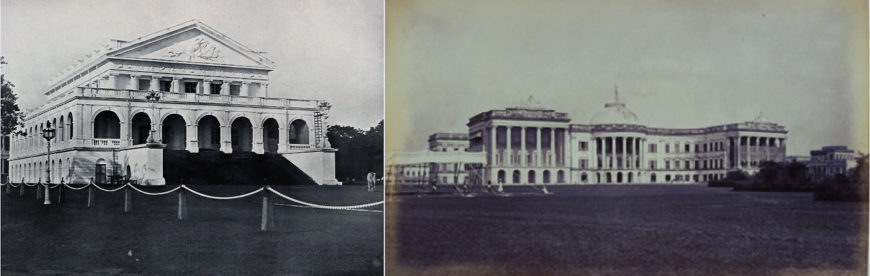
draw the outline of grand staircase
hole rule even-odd
[[[164,150],[163,158],[164,176],[168,185],[174,185],[183,181],[184,184],[227,185],[317,185],[309,176],[296,166],[280,155],[274,154],[258,154],[247,152],[229,154],[218,151],[202,151],[198,153],[192,153],[182,150]]]

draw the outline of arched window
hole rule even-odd
[[[650,181],[653,183],[657,182],[656,181],[656,174],[654,173],[652,173],[650,177]]]
[[[565,183],[565,175],[564,171],[560,170],[557,173],[557,182],[560,183]]]
[[[206,151],[210,150],[215,151],[220,150],[221,137],[220,136],[220,124],[216,117],[210,115],[206,115],[200,119],[197,125],[198,131],[198,146],[200,151],[206,150]]]
[[[581,182],[583,183],[587,183],[588,179],[588,177],[587,173],[582,173],[581,176]]]
[[[519,184],[521,181],[521,174],[519,170],[514,170],[512,174],[513,182],[511,183],[515,184]]]
[[[623,179],[622,180],[623,176],[621,172],[618,172],[616,176],[617,183],[622,183]]]
[[[606,173],[606,183],[612,183],[612,177],[610,172]]]
[[[288,143],[293,144],[309,144],[309,131],[306,122],[300,119],[298,119],[293,121],[290,125],[289,130]]]
[[[73,135],[74,131],[73,118],[71,111],[67,116],[67,121],[68,126],[67,128],[69,140],[74,138]]]
[[[278,124],[276,120],[272,118],[268,118],[263,124],[263,139],[264,151],[267,153],[278,153],[278,137],[279,135]]]
[[[505,180],[506,174],[504,170],[499,170],[497,174],[497,183],[502,184],[500,183],[505,183]]]
[[[627,183],[632,183],[632,179],[633,175],[630,171],[627,175]]]
[[[101,112],[95,117],[94,122],[94,133],[93,131],[94,138],[101,139],[120,139],[120,121],[117,115],[114,112],[106,110]]]
[[[248,152],[252,151],[252,126],[250,122],[247,118],[243,117],[239,117],[234,120],[231,125],[231,136],[232,148],[233,152]]]
[[[550,183],[551,179],[551,174],[549,170],[545,170],[543,173],[543,183],[547,184]]]
[[[64,116],[60,116],[59,119],[59,124],[56,125],[57,129],[56,131],[57,135],[56,136],[59,142],[60,141],[64,141],[66,136],[64,120]]]
[[[186,123],[183,117],[177,114],[172,114],[163,119],[162,127],[162,143],[166,144],[166,150],[182,150],[186,149]]]
[[[143,144],[146,143],[147,138],[149,134],[151,127],[151,121],[149,117],[146,113],[137,113],[133,118],[131,122],[131,130],[130,134],[132,139],[133,145]]]
[[[531,184],[536,182],[535,175],[536,177],[535,172],[534,170],[530,170],[528,173],[528,180],[527,182]]]

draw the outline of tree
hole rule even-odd
[[[384,133],[384,122],[383,120],[376,126],[371,128],[367,131],[349,126],[332,125],[327,130],[327,138],[332,146],[339,150],[336,154],[336,177],[340,180],[346,181],[350,179],[355,179],[362,180],[368,172],[373,172],[377,173],[379,177],[383,175],[384,153],[383,149]]]
[[[14,132],[17,128],[23,124],[23,114],[20,110],[17,104],[17,96],[13,90],[14,84],[13,84],[5,79],[5,75],[0,75],[0,90],[3,90],[0,94],[0,101],[2,105],[0,108],[0,122],[2,122],[0,133],[3,136],[8,136]],[[4,58],[0,57],[0,64],[7,64]]]

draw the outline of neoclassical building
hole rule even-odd
[[[193,20],[132,40],[117,40],[88,54],[52,80],[44,93],[48,100],[38,108],[27,112],[22,135],[13,137],[10,155],[10,178],[14,181],[43,182],[50,172],[52,182],[82,183],[90,181],[104,182],[113,176],[131,179],[143,184],[158,185],[165,183],[163,176],[163,151],[240,153],[280,155],[302,171],[318,184],[337,184],[334,175],[334,151],[325,138],[325,116],[331,106],[323,100],[295,99],[269,97],[269,75],[275,64],[257,51],[251,50],[199,21]],[[40,133],[50,125],[58,131],[51,143],[51,161],[46,160],[46,142]],[[146,143],[151,129],[160,143]],[[159,102],[149,101],[147,97],[153,94],[160,96]]]
[[[727,172],[738,170],[755,173],[760,163],[767,160],[781,162],[785,160],[787,133],[785,127],[768,121],[761,115],[752,121],[699,128],[673,129],[649,127],[640,123],[636,115],[616,98],[614,102],[608,103],[585,124],[572,123],[567,113],[542,108],[531,99],[519,107],[486,111],[471,117],[467,125],[469,129],[469,152],[485,152],[484,178],[493,183],[514,184],[610,184],[633,183],[695,183],[724,178]]]

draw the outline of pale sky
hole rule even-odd
[[[614,83],[619,85],[620,99],[649,127],[692,128],[749,121],[761,112],[772,121],[783,125],[789,130],[787,155],[809,155],[809,151],[827,145],[844,145],[867,153],[868,106],[867,1],[733,1],[637,0],[633,1],[387,1],[387,128],[388,150],[414,151],[426,149],[428,135],[435,132],[467,132],[466,124],[471,116],[484,111],[518,105],[523,98],[533,95],[545,106],[568,113],[574,123],[587,124],[591,117],[613,99]]]
[[[252,49],[267,52],[265,56],[276,62],[276,69],[270,73],[269,96],[276,97],[328,100],[333,106],[329,120],[330,124],[347,125],[367,129],[383,119],[384,37],[384,5],[382,1],[282,1],[243,1],[221,0],[197,1],[59,1],[3,0],[0,12],[0,52],[8,63],[3,69],[6,78],[15,84],[21,108],[33,108],[45,102],[44,91],[50,78],[111,39],[127,40],[146,35],[192,19],[197,19]]]

